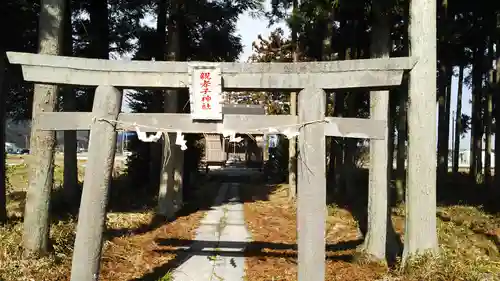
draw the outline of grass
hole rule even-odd
[[[14,166],[7,166],[7,173],[8,186],[7,191],[7,209],[10,220],[8,224],[0,227],[0,247],[2,250],[0,257],[0,280],[10,281],[11,280],[30,280],[29,278],[39,277],[34,280],[50,280],[46,277],[62,280],[66,279],[67,272],[66,268],[70,266],[71,253],[74,241],[74,234],[75,222],[73,217],[65,221],[58,221],[51,224],[50,235],[52,239],[53,255],[47,256],[35,261],[22,259],[22,219],[26,197],[26,189],[28,185],[28,170],[26,164],[22,164]],[[56,166],[54,172],[54,181],[55,191],[59,187],[62,181],[62,170],[60,166]],[[51,273],[44,277],[46,272]]]
[[[131,280],[159,280],[168,281],[170,269],[158,274],[158,269],[167,264],[176,257],[175,252],[162,252],[166,246],[161,246],[156,243],[158,239],[193,239],[195,230],[205,211],[193,209],[186,211],[181,210],[182,214],[174,221],[168,222],[156,216],[154,211],[155,191],[150,192],[143,187],[135,187],[128,185],[126,180],[122,177],[114,181],[111,188],[110,209],[120,211],[112,211],[107,214],[105,237],[101,265],[100,280],[120,281]],[[9,183],[7,199],[8,203],[9,223],[0,227],[0,281],[30,281],[69,280],[76,225],[76,213],[61,215],[59,209],[53,209],[51,213],[52,221],[50,228],[51,253],[39,259],[24,259],[22,255],[22,223],[28,175],[26,165],[8,166],[7,174]],[[61,166],[56,166],[54,176],[53,201],[64,200],[56,194],[61,194],[62,170]],[[215,183],[209,182],[194,195],[197,199],[206,199],[214,189]],[[127,209],[124,203],[132,202],[141,207]],[[83,177],[83,169],[80,169],[80,177]],[[156,271],[154,275],[162,278],[149,276]]]
[[[160,281],[174,281],[173,278],[173,274],[172,272],[168,272],[168,273],[159,279],[157,280]]]
[[[326,280],[359,281],[377,280],[398,281],[500,281],[500,260],[498,239],[500,235],[500,216],[471,204],[457,203],[440,206],[437,213],[440,254],[436,256],[425,256],[412,261],[412,272],[401,271],[398,265],[390,269],[383,265],[353,261],[362,238],[358,223],[350,211],[341,206],[332,204],[328,206],[326,239],[327,243]],[[154,206],[155,199],[146,188],[130,186],[124,177],[120,177],[114,181],[107,219],[100,280],[120,281],[131,280],[171,281],[173,270],[178,264],[175,246],[163,245],[158,241],[172,239],[191,240],[207,206],[197,209],[194,203],[200,198],[206,206],[215,192],[217,182],[204,183],[206,188],[198,191],[193,204],[174,221],[168,223],[155,217]],[[296,281],[297,268],[296,259],[296,214],[295,203],[288,200],[285,185],[265,185],[243,184],[242,197],[246,202],[244,207],[247,226],[255,243],[246,250],[246,277],[248,281]],[[8,167],[8,207],[10,223],[0,227],[0,281],[22,281],[69,280],[76,224],[75,214],[60,215],[54,209],[50,232],[52,250],[50,255],[37,260],[27,260],[22,257],[22,220],[27,182],[27,166],[21,165]],[[404,205],[393,208],[392,219],[396,232],[404,239]],[[57,196],[62,180],[62,168],[56,165],[53,201],[63,200]],[[82,178],[83,169],[79,169]]]
[[[7,166],[6,172],[8,185],[7,192],[7,209],[10,217],[16,220],[20,219],[23,215],[26,196],[26,192],[28,185],[28,167],[25,163],[13,166]],[[56,164],[54,171],[54,185],[53,194],[57,197],[52,199],[56,202],[62,201],[62,198],[56,198],[61,196],[60,192],[63,179],[63,170],[61,166]],[[84,168],[79,166],[78,171],[79,180],[83,180]]]
[[[411,262],[411,271],[401,270],[398,264],[390,269],[380,264],[357,262],[353,259],[358,255],[357,248],[360,244],[362,236],[359,230],[358,224],[349,211],[335,205],[329,205],[328,210],[326,238],[327,247],[326,280],[361,281],[367,280],[420,281],[477,281],[500,280],[500,256],[496,242],[492,237],[500,231],[500,216],[489,214],[477,207],[456,205],[439,207],[438,216],[438,235],[440,246],[440,252],[438,256],[426,255]],[[254,241],[269,243],[266,247],[259,249],[250,249],[246,263],[246,275],[248,281],[289,281],[296,280],[297,269],[296,258],[296,214],[295,203],[288,200],[285,186],[263,186],[247,186],[247,194],[262,188],[261,194],[270,193],[269,195],[258,198],[247,199],[248,203],[245,203],[245,216]],[[394,208],[392,219],[396,231],[403,240],[404,227],[404,205]]]

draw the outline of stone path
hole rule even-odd
[[[173,272],[173,280],[178,281],[233,281],[244,280],[245,268],[244,256],[243,253],[246,243],[250,241],[250,236],[245,225],[243,209],[243,203],[240,202],[239,193],[239,183],[223,183],[212,208],[206,215],[197,231],[196,240],[187,250],[188,254],[187,260]]]

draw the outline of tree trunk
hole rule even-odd
[[[369,185],[368,202],[368,217],[367,232],[364,243],[363,248],[369,258],[380,261],[385,260],[386,254],[386,235],[388,220],[388,201],[388,179],[390,179],[388,154],[389,142],[389,132],[390,126],[388,126],[384,140],[370,140],[370,147]],[[373,29],[371,35],[371,46],[370,50],[372,58],[388,58],[390,54],[390,29],[388,11],[384,4],[379,2],[372,6],[374,19]],[[376,120],[389,121],[389,91],[372,91],[370,94],[370,118]]]
[[[404,74],[402,83],[400,87],[401,91],[397,97],[398,104],[394,105],[399,107],[399,111],[397,115],[394,112],[396,120],[395,120],[397,128],[396,165],[395,177],[396,201],[398,203],[404,202],[406,185],[407,148],[406,143],[408,138],[407,123],[407,112],[408,102],[409,80],[408,75]],[[409,56],[409,29],[408,22],[406,22],[406,29],[403,34],[403,47],[402,54],[405,56]],[[404,18],[409,19],[410,16],[409,11],[409,4],[403,4]]]
[[[441,64],[438,83],[439,95],[438,103],[439,107],[438,139],[438,161],[437,165],[438,173],[438,183],[446,179],[446,175],[448,171],[448,162],[449,130],[450,108],[451,98],[450,83],[452,72],[451,66],[449,66],[445,60]]]
[[[477,178],[477,167],[476,169],[477,161],[476,157],[477,153],[475,148],[475,144],[477,125],[476,127],[477,120],[477,116],[476,112],[477,112],[476,106],[477,102],[476,92],[474,84],[473,85],[472,95],[471,102],[471,130],[470,141],[469,170],[469,174],[475,181]],[[472,82],[474,83],[477,78],[477,66],[475,63],[477,60],[477,49],[474,51],[472,63]]]
[[[444,138],[445,132],[446,100],[446,78],[448,70],[445,61],[441,60],[439,68],[438,81],[438,134],[437,151],[438,155],[437,170],[437,177],[438,183],[444,178],[444,174],[446,170],[444,166],[444,159],[446,156],[444,152],[447,140]]]
[[[408,148],[408,172],[406,196],[406,221],[402,265],[405,266],[409,260],[418,254],[428,251],[437,251],[438,247],[436,223],[436,130],[435,126],[436,118],[436,50],[436,2],[429,0],[412,0],[410,4],[410,23],[409,31],[411,56],[420,59],[410,73],[408,120],[409,143]]]
[[[5,143],[5,127],[6,111],[5,113],[6,95],[7,93],[3,83],[6,71],[7,62],[4,50],[0,46],[0,142]],[[7,186],[6,163],[6,155],[5,150],[1,157],[0,177],[1,181],[0,184],[0,225],[6,223],[8,219],[8,216],[6,206]]]
[[[107,0],[90,0],[89,12],[90,24],[88,28],[88,32],[90,44],[90,57],[100,59],[109,59],[109,44],[110,46],[109,35],[108,12]],[[93,101],[97,87],[93,87],[93,89],[86,92],[86,97],[87,104],[85,104],[85,109],[90,111],[93,106]]]
[[[496,53],[496,69],[494,77],[496,86],[495,113],[496,126],[495,127],[495,174],[494,172],[495,180],[495,185],[493,185],[497,187],[496,193],[500,194],[498,187],[500,187],[500,51],[497,49],[500,45],[500,40],[497,40],[496,45],[497,46]]]
[[[182,171],[184,159],[184,155],[179,146],[174,144],[176,136],[173,132],[168,134],[169,142],[163,142],[163,156],[160,181],[159,206],[158,210],[160,214],[169,218],[174,217],[176,212],[182,207]],[[180,35],[181,21],[181,3],[178,1],[170,1],[170,14],[168,20],[168,47],[167,60],[174,61],[180,60],[180,49],[181,39]],[[171,113],[176,113],[179,109],[178,100],[179,90],[168,90],[164,98],[164,112]]]
[[[407,93],[403,92],[397,97],[399,102],[399,111],[397,115],[398,119],[397,120],[398,133],[397,133],[396,174],[396,183],[395,181],[397,195],[399,203],[404,201],[404,197],[406,182],[406,168],[407,150],[406,141],[408,136],[407,129]],[[408,83],[406,78],[403,82],[402,88],[404,91],[404,86],[408,87],[407,83]]]
[[[30,168],[29,183],[27,194],[25,211],[23,245],[26,255],[32,254],[37,255],[41,255],[47,252],[48,248],[49,226],[49,211],[50,195],[53,184],[55,133],[54,131],[40,131],[32,130],[30,140],[30,150],[32,158],[29,164]],[[63,20],[65,8],[65,0],[43,0],[41,3],[41,8],[39,20],[39,54],[60,55],[62,50],[63,24]],[[58,87],[54,85],[35,84],[34,88],[33,109],[32,123],[34,124],[38,114],[42,112],[52,112],[56,110],[56,104]]]
[[[154,57],[156,61],[164,61],[166,56],[167,32],[166,30],[167,26],[167,19],[168,1],[164,0],[157,0],[157,13],[156,40],[157,49],[155,50]],[[162,160],[162,151],[163,147],[161,143],[157,142],[158,143],[150,143],[149,167],[149,185],[153,188],[160,187],[159,201],[163,199],[163,195],[160,184],[161,180],[159,176],[161,174]],[[154,95],[152,98],[152,103],[148,110],[152,113],[159,113],[163,112],[163,107],[165,91],[158,89],[154,91]]]
[[[72,206],[78,199],[79,192],[78,188],[78,171],[77,148],[77,132],[74,130],[66,130],[64,133],[64,159],[63,188],[65,196],[64,196],[68,206]],[[64,27],[63,50],[63,54],[66,56],[73,56],[73,51],[72,28],[71,15],[72,11],[71,6],[71,1],[67,0],[64,15]],[[66,112],[72,112],[76,111],[76,97],[72,87],[70,86],[62,87],[63,95],[63,110]]]
[[[444,123],[445,127],[444,132],[444,139],[446,142],[446,144],[443,143],[443,151],[444,161],[443,165],[444,171],[444,179],[446,179],[448,173],[449,161],[449,151],[450,127],[451,105],[451,93],[452,95],[451,89],[453,73],[453,67],[449,65],[446,75],[446,90],[445,111],[446,113],[444,117]]]
[[[342,171],[344,163],[344,153],[345,143],[343,138],[332,138],[333,143],[334,147],[332,149],[335,153],[335,161],[334,168],[335,174],[333,175],[334,179],[334,187],[336,195],[341,196],[345,195],[344,185],[343,182],[344,176],[342,175]],[[348,43],[346,34],[348,34],[349,30],[347,22],[345,19],[340,19],[341,46],[339,53],[339,60],[346,60],[348,56]],[[345,99],[346,95],[345,90],[335,90],[334,99],[334,116],[339,117],[344,117],[345,113]]]
[[[342,168],[342,175],[346,198],[351,204],[362,203],[353,201],[360,198],[356,196],[356,186],[354,180],[356,167],[355,166],[355,155],[357,148],[358,139],[348,138],[343,138],[344,148],[344,160]],[[346,59],[348,60],[359,59],[358,55],[360,52],[357,43],[359,29],[361,26],[359,21],[353,21],[351,32],[348,37],[348,47],[346,53]],[[358,102],[359,90],[354,89],[346,93],[346,105],[345,112],[348,117],[356,117]],[[360,229],[363,234],[366,233],[366,215],[360,223]]]
[[[110,43],[109,34],[108,11],[108,0],[90,0],[89,15],[90,19],[90,23],[88,31],[90,40],[90,57],[100,59],[109,59],[109,47]],[[93,106],[93,101],[97,87],[95,87],[90,91],[86,91],[87,99],[86,109],[91,110]]]
[[[109,59],[109,35],[108,12],[108,0],[91,0],[90,11],[90,19],[91,23],[90,28],[90,32],[92,53],[93,57],[103,59]]]
[[[328,159],[327,180],[327,197],[328,203],[335,195],[335,190],[336,186],[335,179],[335,174],[336,170],[335,168],[336,158],[338,153],[336,151],[337,145],[334,138],[330,137],[329,142],[327,137],[327,144],[326,142],[328,152],[327,155]],[[328,110],[326,114],[333,114],[335,113],[335,100],[336,96],[335,93],[332,94],[331,113]],[[327,99],[327,103],[330,101]]]
[[[464,66],[460,64],[459,71],[458,85],[457,96],[456,113],[455,118],[456,118],[455,123],[454,149],[453,154],[454,154],[453,159],[453,173],[457,174],[459,169],[459,159],[460,143],[462,128],[462,100],[463,90],[464,70]]]
[[[297,165],[297,157],[296,159],[297,148],[296,139],[292,137],[289,141],[289,158],[288,163],[289,181],[288,179],[289,187],[289,192],[288,196],[290,200],[295,198],[297,190],[297,183],[296,181],[297,177],[296,173]],[[292,29],[293,58],[293,62],[298,62],[298,45],[297,36],[296,23],[293,23]],[[297,93],[293,91],[290,95],[290,115],[297,115]],[[298,7],[298,0],[293,0],[293,14],[296,15]]]
[[[345,138],[345,145],[343,171],[344,181],[346,193],[346,199],[351,203],[356,204],[363,203],[360,205],[364,205],[364,202],[359,201],[358,190],[355,179],[356,177],[356,173],[358,170],[356,166],[356,156],[358,145],[358,139],[352,138]],[[357,107],[359,106],[359,99],[360,95],[359,91],[353,90],[347,95],[347,116],[351,118],[356,118]],[[366,233],[366,215],[361,224],[360,225],[362,233]],[[359,205],[355,206],[358,207]]]
[[[484,49],[481,47],[477,47],[474,52],[472,76],[473,89],[472,92],[472,109],[471,132],[471,163],[470,172],[476,182],[480,184],[483,165],[482,164],[482,131],[481,108],[483,82],[482,75],[482,67],[481,63]]]
[[[163,178],[157,176],[159,175],[163,176],[162,171],[162,157],[166,157],[165,153],[169,150],[161,152],[162,149],[167,149],[166,144],[156,143],[151,143],[151,160],[150,179],[153,186],[159,186],[158,207],[158,213],[166,217],[173,217],[174,215],[173,204],[172,199],[167,189],[168,187],[167,177],[163,183]],[[154,60],[161,61],[165,60],[167,50],[166,46],[167,42],[167,14],[168,6],[166,0],[158,0],[157,7],[157,23],[156,34],[157,48]],[[165,93],[161,90],[156,90],[153,99],[153,112],[159,112],[163,111],[164,97]],[[170,177],[167,173],[165,176]],[[168,32],[171,32],[170,27]],[[169,138],[169,135],[164,136]],[[170,161],[172,161],[170,156]]]
[[[344,185],[343,181],[344,177],[342,174],[342,168],[344,164],[344,156],[345,143],[343,138],[332,138],[333,151],[335,156],[334,169],[334,175],[332,175],[334,179],[334,184],[337,195],[345,195]],[[343,117],[345,109],[345,93],[341,90],[336,90],[334,98],[334,116],[339,117]]]
[[[331,137],[327,137],[326,145],[327,149],[327,156],[328,160],[327,167],[327,204],[331,202],[334,198],[335,194],[335,166],[336,156],[335,147],[336,149],[335,139]],[[327,54],[321,59],[329,61],[334,59],[333,55],[338,51],[334,49],[335,45],[332,40],[335,40],[334,35],[336,31],[336,28],[333,23],[333,20],[336,20],[335,16],[331,15],[332,22],[328,26],[327,33],[328,38],[323,41],[329,43],[324,46],[325,49],[324,54]],[[327,105],[326,116],[334,116],[335,104],[335,92],[331,91],[327,91]]]
[[[485,169],[484,171],[485,175],[485,184],[489,187],[491,183],[491,172],[492,150],[492,123],[493,105],[492,94],[494,82],[493,76],[495,75],[492,68],[489,72],[489,86],[486,90],[486,102],[484,110],[484,117],[485,139],[485,161],[484,165]],[[488,53],[488,61],[493,62],[495,57],[494,54],[494,42],[490,36],[489,40]]]
[[[393,203],[398,203],[403,202],[405,196],[399,196],[399,195],[394,184],[392,184],[394,172],[395,147],[395,143],[396,133],[395,135],[397,121],[396,108],[396,99],[390,97],[394,97],[396,91],[390,92],[389,105],[390,103],[389,120],[388,127],[389,125],[388,137],[388,165],[389,173],[391,176],[389,179],[390,185],[393,190],[391,190],[390,200],[394,200],[395,202],[391,201],[391,207]]]
[[[439,36],[438,55],[440,59],[440,63],[438,79],[438,104],[439,108],[438,123],[438,138],[437,149],[438,153],[437,172],[438,187],[441,182],[445,182],[448,171],[449,155],[450,116],[451,98],[451,78],[453,74],[453,66],[451,63],[450,57],[447,52],[448,42],[450,35],[444,27],[451,24],[448,18],[448,6],[445,0],[441,0],[441,2],[438,6],[439,22],[438,21]]]
[[[104,231],[106,227],[106,213],[115,155],[117,138],[116,123],[121,108],[122,92],[111,86],[97,86],[92,112],[96,119],[105,118],[113,122],[96,122],[91,125],[91,134],[89,138],[89,156],[87,170],[84,179],[84,186],[82,194],[81,206],[78,217],[73,255],[71,265],[70,281],[98,281],[100,270]]]
[[[155,51],[154,57],[156,61],[164,61],[166,57],[167,47],[166,49],[167,39],[167,19],[168,1],[164,0],[157,0],[157,16],[156,39],[157,48]],[[163,197],[164,199],[164,194],[162,190],[160,177],[162,166],[162,156],[163,144],[159,143],[150,143],[150,159],[149,163],[150,167],[149,172],[149,185],[152,187],[160,187],[159,199],[159,204]],[[158,89],[153,92],[154,93],[152,105],[149,109],[151,113],[159,113],[163,112],[165,91]],[[160,213],[164,213],[161,210]]]

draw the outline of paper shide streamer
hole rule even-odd
[[[146,132],[142,132],[139,127],[139,126],[135,125],[135,129],[139,140],[143,141],[144,142],[156,142],[162,137],[164,133],[162,131],[158,131],[156,134],[148,136],[147,137]],[[180,146],[183,151],[187,149],[186,141],[184,138],[184,136],[181,131],[177,131],[176,133],[176,137],[175,144]]]
[[[229,138],[229,142],[233,142],[238,143],[242,141],[244,139],[240,137],[235,137],[236,133],[235,131],[225,130],[221,132],[224,138],[230,137]]]
[[[171,131],[171,130],[147,126],[143,126],[133,123],[122,122],[115,120],[107,120],[102,118],[98,121],[104,121],[111,122],[120,123],[134,127],[137,134],[139,140],[143,142],[156,142],[161,139],[161,137]],[[261,132],[267,130],[271,134],[283,134],[287,139],[291,139],[300,135],[299,130],[295,127],[320,122],[325,122],[325,120],[316,120],[318,121],[313,121],[302,124],[295,124],[291,126],[287,126],[285,130],[281,131],[274,127],[261,128],[255,130]],[[236,137],[236,132],[232,130],[224,130],[220,132],[224,138],[229,138],[229,142],[235,143],[239,143],[244,139],[241,137]],[[176,131],[176,136],[175,145],[178,145],[183,151],[187,149],[187,142],[184,138],[184,134],[180,131]],[[158,130],[154,135],[147,136],[146,132],[142,132],[139,127],[145,127],[153,129]],[[93,120],[97,120],[95,117]],[[266,133],[264,133],[265,138]]]
[[[163,133],[160,131],[159,131],[154,135],[147,136],[146,133],[147,132],[143,132],[138,128],[140,127],[136,125],[135,128],[139,140],[140,140],[144,142],[156,142],[162,137]]]
[[[176,137],[175,144],[180,146],[181,150],[183,151],[187,149],[186,142],[187,142],[184,138],[184,136],[181,131],[177,131],[176,133]]]

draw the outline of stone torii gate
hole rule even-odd
[[[129,128],[128,124],[136,123],[146,126],[166,128],[170,132],[181,131],[185,133],[220,133],[224,130],[231,130],[237,133],[246,134],[256,133],[262,125],[278,127],[300,124],[299,132],[297,218],[298,244],[298,281],[325,280],[325,216],[326,205],[325,136],[356,138],[384,139],[388,120],[325,117],[326,99],[325,90],[359,88],[384,88],[400,85],[404,71],[412,69],[417,60],[413,58],[400,58],[298,63],[209,63],[199,62],[220,71],[222,87],[225,91],[239,91],[248,90],[261,91],[270,90],[299,91],[299,116],[285,115],[268,116],[264,115],[224,115],[221,121],[200,122],[193,120],[190,114],[160,113],[120,113],[122,95],[115,87],[130,88],[148,87],[167,88],[189,88],[191,62],[112,61],[9,52],[8,56],[10,63],[22,65],[24,80],[40,83],[97,86],[93,112],[44,112],[35,116],[32,128],[36,130],[91,130],[88,161],[78,221],[71,276],[72,281],[98,280],[108,189],[116,143],[116,130]]]

